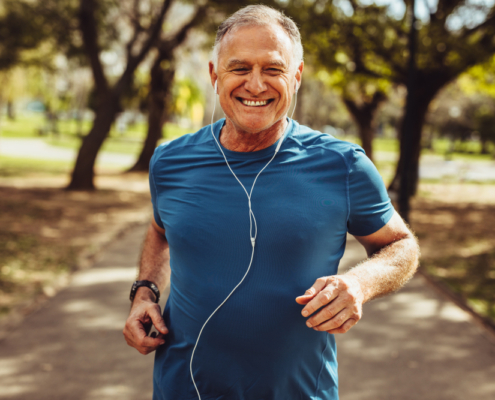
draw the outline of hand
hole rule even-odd
[[[169,332],[161,315],[160,306],[148,298],[139,297],[136,295],[128,318],[123,331],[124,336],[128,345],[137,349],[142,354],[146,355],[156,350],[161,345],[165,343],[164,336]],[[147,335],[151,328],[152,323],[159,332],[155,337],[148,337]]]
[[[333,334],[346,332],[360,320],[362,315],[362,306],[364,298],[359,281],[356,278],[349,275],[336,275],[317,279],[311,288],[307,290],[305,294],[296,298],[296,302],[300,304],[306,305],[301,312],[304,317],[312,316],[307,321],[307,326],[318,331],[325,331]]]

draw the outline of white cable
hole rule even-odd
[[[256,176],[253,182],[251,189],[249,193],[233,171],[222,149],[222,147],[216,138],[213,129],[213,121],[216,104],[216,83],[215,86],[215,98],[211,121],[211,133],[222,154],[229,169],[232,174],[241,186],[246,194],[248,199],[250,226],[250,239],[252,247],[252,252],[249,265],[244,275],[241,280],[233,289],[223,301],[212,313],[207,319],[203,325],[199,333],[194,347],[192,353],[190,361],[190,372],[192,381],[197,393],[199,400],[202,399],[194,379],[192,368],[193,358],[202,333],[206,325],[216,312],[222,307],[235,291],[242,283],[250,271],[254,257],[255,242],[257,235],[257,225],[255,217],[251,207],[251,198],[255,184],[259,176],[268,166],[273,160],[277,154],[285,137],[285,131],[281,138],[273,156],[263,168]],[[297,89],[295,103],[291,118],[292,119],[297,102]],[[253,221],[254,223],[254,236],[253,233]]]

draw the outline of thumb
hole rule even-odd
[[[162,316],[159,310],[160,310],[158,306],[157,308],[153,308],[149,311],[149,315],[151,319],[153,324],[158,331],[163,334],[165,334],[169,333],[168,329],[165,324]]]

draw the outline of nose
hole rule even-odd
[[[248,73],[248,78],[244,86],[244,87],[248,92],[254,96],[256,96],[260,94],[266,90],[266,84],[264,83],[262,75],[260,71],[253,70],[249,75]]]

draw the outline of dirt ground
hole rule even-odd
[[[107,175],[98,176],[96,183],[99,190],[92,192],[67,192],[62,189],[67,183],[66,175],[36,175],[19,178],[0,178],[0,333],[35,308],[67,283],[71,271],[89,265],[92,257],[103,246],[132,224],[144,221],[150,217],[151,211],[146,174]],[[422,252],[422,267],[430,274],[446,282],[450,288],[461,294],[472,308],[484,315],[495,319],[495,189],[495,185],[421,183],[418,195],[413,201],[412,226],[420,241]]]
[[[24,315],[37,307],[47,298],[52,296],[67,283],[71,271],[90,265],[92,259],[104,245],[116,237],[131,225],[144,221],[150,217],[151,209],[149,195],[147,191],[147,176],[142,174],[109,175],[99,178],[97,182],[100,190],[92,192],[69,192],[62,189],[61,179],[65,177],[32,177],[0,180],[0,336],[2,328],[7,329]]]
[[[495,185],[463,184],[421,184],[418,196],[414,199],[411,226],[419,238],[422,254],[421,264],[426,272],[445,283],[449,288],[462,296],[469,306],[482,315],[495,321]]]

